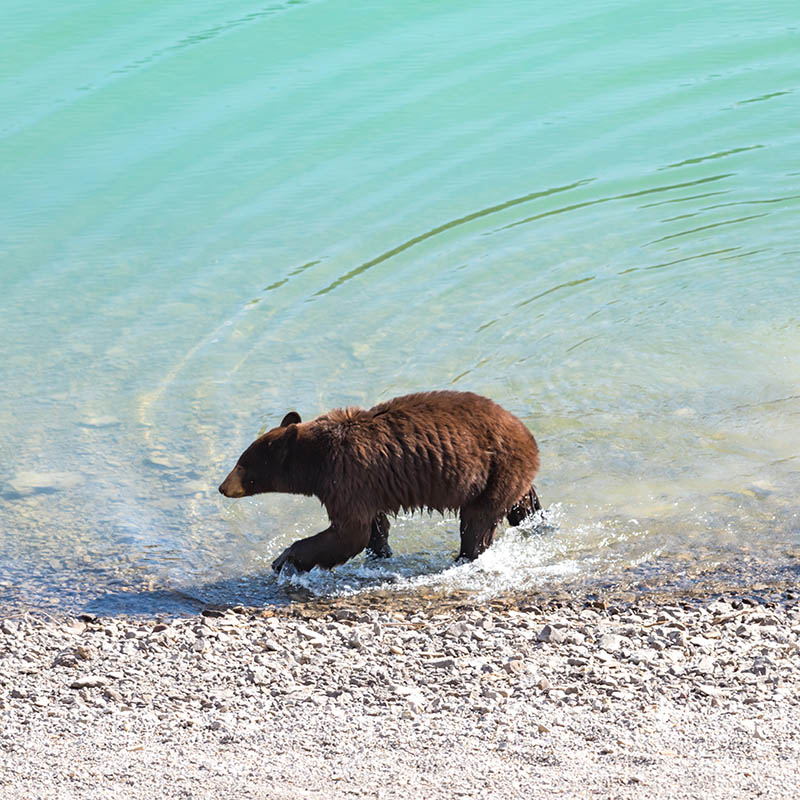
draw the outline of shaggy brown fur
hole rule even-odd
[[[459,557],[474,559],[492,543],[497,522],[505,515],[514,526],[540,506],[532,484],[540,463],[536,440],[521,421],[487,398],[470,393],[443,391],[401,396],[366,410],[358,408],[337,409],[303,424],[295,411],[287,414],[280,426],[263,435],[247,448],[218,490],[228,497],[242,497],[264,492],[288,492],[318,497],[329,513],[330,528],[292,544],[272,564],[278,572],[287,562],[304,571],[316,566],[330,568],[345,561],[368,547],[375,556],[390,556],[388,514],[425,508],[440,511],[460,511],[461,547]]]

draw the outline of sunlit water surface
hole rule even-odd
[[[798,575],[800,450],[800,33],[796,2],[385,3],[381,2],[86,2],[65,5],[11,0],[0,38],[0,604],[137,613],[189,610],[207,602],[281,604],[299,590],[314,595],[371,590],[468,589],[479,595],[576,582],[588,585],[687,576],[705,568]],[[458,520],[418,514],[392,523],[393,559],[378,563],[357,559],[335,572],[275,579],[268,564],[290,541],[325,527],[324,513],[313,499],[279,496],[227,501],[215,489],[248,441],[295,408],[307,419],[336,405],[369,405],[403,392],[436,388],[468,389],[489,395],[523,418],[543,451],[538,489],[548,511],[534,526],[500,532],[497,544],[473,565],[451,566],[458,546]]]

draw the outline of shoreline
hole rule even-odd
[[[0,798],[49,797],[212,798],[227,792],[238,798],[510,798],[535,796],[673,798],[791,797],[797,789],[795,765],[800,757],[800,594],[787,583],[758,591],[622,597],[555,593],[485,601],[415,597],[386,609],[372,596],[371,607],[347,597],[274,609],[208,608],[200,615],[166,618],[51,618],[24,613],[0,618]]]
[[[497,589],[478,585],[459,588],[442,583],[396,583],[390,580],[341,588],[329,584],[310,588],[289,582],[282,585],[278,593],[268,582],[271,572],[249,574],[197,586],[177,584],[156,585],[150,580],[121,587],[96,587],[96,593],[87,597],[54,595],[39,603],[34,597],[0,595],[0,619],[10,616],[32,614],[54,619],[83,615],[123,619],[154,619],[187,617],[202,613],[204,609],[242,607],[258,612],[265,609],[318,608],[320,614],[338,606],[411,610],[476,604],[521,607],[531,603],[549,606],[556,602],[579,598],[623,606],[631,603],[672,600],[679,603],[688,598],[735,594],[764,596],[791,590],[800,584],[800,550],[786,551],[780,560],[739,556],[732,559],[693,563],[688,556],[651,562],[647,571],[630,567],[594,576],[585,575],[548,577],[526,588]]]

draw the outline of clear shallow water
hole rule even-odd
[[[290,540],[320,530],[325,517],[313,499],[274,496],[228,502],[215,489],[247,442],[294,407],[307,419],[335,405],[372,403],[410,390],[459,387],[490,395],[521,417],[537,436],[543,455],[538,489],[551,510],[548,530],[538,535],[509,531],[477,565],[448,569],[457,547],[457,521],[419,515],[393,523],[393,562],[374,566],[358,561],[300,586],[321,594],[386,584],[505,590],[576,578],[591,581],[744,561],[796,569],[800,540],[797,493],[800,445],[800,126],[800,24],[795,3],[601,3],[565,4],[362,3],[220,3],[10,4],[0,47],[0,603],[128,611],[191,608],[196,602],[283,602],[297,586],[269,575],[268,563]]]

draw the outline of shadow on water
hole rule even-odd
[[[207,608],[247,606],[252,607],[285,607],[294,602],[309,601],[313,595],[309,592],[287,587],[285,592],[275,592],[274,582],[263,575],[253,575],[233,577],[180,589],[160,588],[149,589],[145,588],[109,591],[99,595],[85,605],[84,613],[99,616],[175,616],[196,614]],[[267,589],[265,585],[269,581],[274,584]]]
[[[679,565],[668,559],[592,579],[582,576],[549,580],[525,590],[506,590],[488,595],[461,587],[438,584],[404,584],[396,588],[377,581],[352,593],[316,593],[306,588],[262,574],[233,577],[179,589],[151,589],[112,591],[101,594],[85,605],[82,613],[95,617],[126,617],[141,618],[212,615],[231,609],[253,613],[280,613],[299,606],[304,616],[317,616],[340,610],[359,613],[372,610],[414,612],[444,611],[458,607],[480,607],[497,610],[537,605],[542,607],[567,604],[631,605],[644,602],[660,603],[683,602],[728,595],[759,600],[778,594],[795,593],[800,582],[800,557],[783,564],[764,564],[748,558],[733,558],[728,563],[711,565]]]
[[[356,588],[346,577],[337,579],[336,573],[315,571],[306,575],[276,576],[270,571],[236,575],[211,581],[173,588],[167,587],[110,589],[98,594],[82,606],[82,612],[98,616],[149,616],[195,614],[209,608],[226,608],[241,607],[265,609],[285,608],[295,603],[325,603],[335,598],[346,602],[348,598],[358,605],[371,604],[373,596],[401,594],[413,596],[416,591],[409,586],[405,589],[386,588],[396,576],[384,569],[372,569],[368,566],[354,568],[372,577],[361,577]]]

